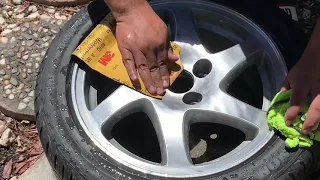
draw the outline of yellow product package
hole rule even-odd
[[[76,49],[73,54],[85,63],[91,68],[96,71],[97,71],[103,75],[129,87],[137,90],[146,95],[160,99],[162,99],[162,96],[154,96],[149,93],[143,83],[139,76],[140,85],[140,89],[136,89],[133,85],[131,81],[124,65],[122,61],[122,57],[120,52],[118,48],[117,42],[114,34],[115,26],[115,22],[113,17],[111,13],[105,17],[92,31],[82,42]],[[175,66],[175,68],[170,68],[171,71],[170,76],[170,85],[174,82],[183,69],[183,66],[180,59],[174,63],[170,67]],[[180,47],[175,43],[171,41],[171,44],[174,54],[178,56],[180,55]]]

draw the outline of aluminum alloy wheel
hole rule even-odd
[[[72,73],[71,90],[72,102],[78,119],[85,132],[102,151],[122,165],[129,167],[142,172],[158,176],[183,178],[210,175],[226,170],[240,164],[258,152],[273,136],[273,132],[268,129],[266,121],[266,112],[271,98],[279,89],[287,71],[283,58],[276,46],[269,36],[250,20],[228,8],[212,3],[197,1],[162,1],[151,4],[160,15],[165,14],[165,21],[169,21],[175,41],[182,47],[180,56],[186,71],[191,73],[194,81],[191,89],[182,93],[175,93],[168,90],[162,100],[152,99],[124,86],[120,86],[116,90],[100,103],[98,103],[97,92],[94,88],[88,86],[90,80],[84,71],[76,64]],[[188,134],[190,125],[197,122],[211,122],[223,124],[239,129],[246,135],[246,139],[236,148],[224,156],[205,163],[194,165],[191,161],[188,148]],[[158,164],[141,158],[125,150],[112,141],[105,138],[106,134],[111,134],[112,127],[126,116],[139,111],[145,112],[149,117],[156,131],[161,149],[162,162]],[[231,82],[245,69],[251,65],[257,65],[262,82],[263,90],[263,101],[262,110],[249,105],[229,95],[226,91]],[[219,52],[213,52],[203,44],[197,33],[196,27],[205,29],[222,35],[236,44]]]

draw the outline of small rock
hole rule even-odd
[[[0,70],[0,76],[4,76],[6,74],[5,70],[1,69]]]
[[[0,40],[1,43],[6,44],[8,43],[8,38],[6,37],[1,37]]]
[[[36,57],[35,60],[39,62],[40,60],[41,62],[41,58],[40,57]]]
[[[51,14],[55,13],[55,9],[53,8],[47,8],[44,10]]]
[[[16,32],[20,31],[21,28],[19,27],[15,27],[17,28],[12,29],[12,31]]]
[[[0,25],[6,24],[4,23],[6,22],[4,18],[0,16]]]
[[[25,46],[26,44],[25,40],[24,42],[23,40],[21,43],[22,46]]]
[[[8,88],[5,92],[5,94],[9,95],[10,93],[11,95],[11,90],[9,89]]]
[[[12,16],[13,12],[14,11],[9,11],[8,14],[10,16]]]
[[[15,43],[16,42],[16,38],[14,37],[13,36],[10,40],[10,43]]]
[[[30,7],[29,5],[28,11],[31,12],[36,12],[37,11],[37,7],[33,5],[31,5]]]
[[[44,51],[42,51],[41,54],[42,58],[44,56],[46,52]]]
[[[1,59],[0,61],[0,65],[3,66],[7,63],[6,62],[5,59]]]
[[[18,81],[13,77],[11,77],[10,82],[12,85],[17,86],[18,85]]]
[[[0,120],[0,133],[1,135],[4,131],[6,127],[5,128],[6,122],[2,120]]]
[[[45,28],[44,27],[43,32],[47,33],[49,30]]]
[[[67,20],[67,17],[64,15],[60,15],[59,11],[58,13],[57,11],[54,15],[55,19],[60,20]]]
[[[13,31],[9,29],[6,29],[0,34],[7,35],[11,33]]]
[[[24,46],[20,46],[19,52],[21,52],[25,51],[25,47]]]
[[[21,74],[21,78],[26,79],[27,78],[27,74],[24,72],[22,73]]]
[[[27,106],[25,103],[21,102],[18,104],[18,109],[21,110],[25,109]]]
[[[27,94],[23,92],[21,93],[20,93],[19,97],[20,99],[24,99],[27,95]]]
[[[51,38],[47,36],[45,37],[44,37],[41,39],[45,42],[46,42]]]
[[[63,24],[63,22],[60,18],[58,21],[57,19],[57,25],[59,25],[59,26]]]
[[[11,76],[7,74],[7,75],[4,76],[5,81],[6,80],[8,80],[12,77]]]
[[[7,97],[11,100],[14,99],[14,94],[11,94]]]
[[[12,0],[12,2],[13,4],[18,5],[22,4],[22,0]]]
[[[31,64],[30,62],[25,65],[28,67],[32,67],[32,62]]]
[[[24,60],[27,60],[29,57],[29,55],[25,55],[21,58]]]
[[[34,25],[38,25],[39,23],[39,21],[34,21],[32,22]],[[35,29],[33,30],[35,31],[37,29],[39,29],[37,28]]]
[[[35,53],[33,54],[29,55],[33,58],[40,56],[40,53]]]
[[[38,69],[39,67],[39,63],[35,63],[34,66],[35,69]]]
[[[22,56],[21,52],[18,52],[17,54],[17,58],[19,58],[19,60]]]
[[[9,29],[12,29],[18,26],[15,24],[10,24],[6,27]]]
[[[38,34],[36,33],[35,33],[32,35],[36,38],[38,38]]]
[[[12,89],[12,94],[14,94],[14,95],[18,93],[18,90],[16,89]]]
[[[27,97],[22,100],[24,103],[29,103],[31,99],[31,97]]]
[[[4,86],[9,85],[9,80],[5,80],[3,83],[3,85],[6,85]]]
[[[5,9],[4,11],[3,9],[2,14],[4,18],[9,18],[9,15],[7,11]]]
[[[15,14],[18,14],[23,12],[26,8],[24,6],[20,5],[18,7],[13,10]]]
[[[52,18],[51,17],[45,14],[41,14],[43,15],[40,15],[40,20],[47,21],[48,21]]]
[[[47,42],[42,45],[45,47],[49,47],[50,44]]]
[[[52,33],[57,34],[59,32],[55,30],[53,30],[55,29],[50,29]]]
[[[2,134],[1,138],[0,139],[0,145],[6,147],[10,146],[14,141],[15,140],[15,136],[10,128],[7,128]]]
[[[33,90],[29,93],[28,94],[29,97],[33,97],[34,95],[34,90]]]
[[[13,176],[10,180],[18,180],[18,177],[17,176]]]
[[[15,74],[16,72],[17,74],[18,70],[15,66],[13,69],[12,67],[11,73]]]
[[[22,37],[23,37],[27,40],[32,40],[34,38],[32,36],[26,33],[21,33]]]
[[[28,67],[27,72],[28,74],[32,74],[32,70],[29,68]]]
[[[32,20],[38,18],[40,16],[37,10],[36,12],[32,13],[25,18]]]
[[[19,47],[17,45],[15,48],[14,46],[14,51],[17,52],[19,52]]]
[[[30,88],[26,88],[25,91],[26,92],[28,93],[32,90]]]
[[[21,90],[24,86],[23,82],[22,84],[21,82],[17,88],[19,90]]]
[[[24,22],[24,27],[28,29],[29,27],[30,29],[30,23],[26,22],[25,24]]]
[[[17,161],[18,162],[22,162],[24,159],[25,161],[25,159],[24,155],[20,155]],[[17,138],[18,140],[19,135]],[[21,143],[20,142],[20,144],[21,144]]]
[[[26,46],[30,47],[31,46],[36,42],[33,40],[29,40],[27,41],[26,42]]]
[[[5,98],[7,98],[8,95],[4,94],[1,95]]]
[[[20,13],[22,14],[15,15],[14,18],[19,19],[25,18],[24,17],[24,13]]]

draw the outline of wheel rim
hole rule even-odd
[[[270,103],[270,100],[280,87],[281,83],[287,72],[285,64],[280,52],[269,36],[250,20],[228,8],[212,3],[198,1],[194,2],[186,1],[164,1],[151,4],[153,7],[165,21],[170,23],[173,38],[182,48],[180,56],[186,70],[193,78],[193,86],[183,92],[176,93],[168,90],[162,100],[153,99],[143,95],[124,86],[119,86],[105,99],[99,103],[98,90],[88,85],[91,80],[85,71],[76,64],[72,72],[71,89],[72,104],[80,124],[85,132],[98,148],[120,164],[148,174],[159,176],[184,178],[211,175],[231,168],[240,164],[258,152],[273,137],[273,132],[269,131],[266,121],[266,111]],[[221,157],[201,164],[192,164],[188,148],[188,134],[190,125],[198,122],[213,122],[237,128],[246,134],[245,140],[233,150]],[[162,159],[161,163],[155,163],[141,158],[125,150],[111,139],[107,140],[106,136],[111,136],[111,132],[114,125],[126,116],[139,111],[143,111],[148,115],[155,129],[159,142]],[[245,69],[251,65],[256,65],[262,82],[263,94],[262,110],[249,105],[234,98],[226,92],[232,81]],[[235,44],[225,49],[213,52],[208,45],[205,46],[199,36],[199,31],[194,27],[205,29],[222,35]]]

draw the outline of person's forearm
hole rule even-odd
[[[320,57],[320,49],[319,51],[320,43],[320,18],[318,18],[316,25],[312,33],[311,37],[305,50],[303,56],[308,56],[302,59],[313,61],[316,60],[313,58],[318,57]]]
[[[142,5],[147,5],[147,0],[105,0],[106,3],[110,9],[114,17],[116,18],[123,15],[126,15],[130,12],[128,11],[138,7]]]

